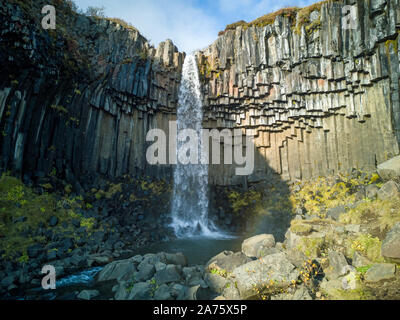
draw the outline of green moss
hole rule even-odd
[[[7,174],[3,174],[0,179],[0,247],[3,252],[3,258],[19,262],[21,263],[26,262],[27,252],[27,248],[31,245],[39,243],[45,244],[45,238],[37,235],[35,231],[41,227],[49,227],[48,222],[51,216],[56,216],[60,223],[51,229],[55,232],[69,233],[73,237],[75,229],[71,226],[71,220],[76,219],[83,221],[83,225],[88,227],[89,231],[93,230],[94,221],[90,220],[86,220],[79,214],[75,212],[83,208],[84,203],[80,197],[70,198],[64,196],[61,200],[53,194],[48,193],[38,194],[32,189],[26,186],[18,179]],[[63,227],[63,222],[67,222],[68,228]]]
[[[95,222],[96,222],[95,218],[91,217],[93,218],[82,218],[81,221],[80,225],[83,227],[87,227],[85,228],[89,231],[93,230]]]
[[[368,270],[373,266],[371,265],[366,265],[368,266],[364,266],[356,268],[356,271],[362,275],[363,276],[365,275]]]
[[[291,223],[291,225],[290,230],[295,233],[301,235],[306,235],[310,234],[312,230],[312,226],[309,224],[302,222],[304,221],[298,220],[293,220]]]
[[[305,237],[300,239],[298,246],[297,244],[297,249],[303,253],[308,257],[311,258],[315,258],[319,257],[323,248],[325,242],[324,238],[309,238]]]
[[[118,193],[122,192],[122,184],[111,184],[107,192],[104,193],[104,194],[107,199],[111,199],[113,197]]]
[[[55,110],[61,114],[67,114],[68,112],[68,110],[64,107],[60,105],[53,105],[49,107],[54,110]]]
[[[400,222],[400,200],[397,196],[393,198],[384,200],[377,199],[373,200],[367,200],[361,203],[357,207],[350,209],[347,213],[340,215],[340,222],[348,224],[367,224],[372,229],[378,229],[382,232],[388,231],[390,229],[397,223]]]
[[[379,239],[368,234],[363,234],[354,239],[351,243],[350,250],[350,254],[353,255],[356,251],[367,257],[370,261],[375,262],[383,262],[384,260],[381,255],[381,249],[382,243]]]
[[[334,300],[373,300],[374,298],[372,294],[366,289],[364,288],[359,288],[361,289],[347,290],[332,290],[330,294],[329,295],[330,298]]]
[[[255,206],[258,202],[259,204],[261,200],[261,194],[256,191],[252,190],[250,191],[241,193],[236,191],[232,191],[228,194],[228,198],[230,203],[230,205],[234,213],[237,214],[241,213],[250,208]]]
[[[211,275],[212,274],[215,274],[220,276],[224,278],[227,278],[228,276],[228,272],[226,271],[227,270],[214,268],[210,270]]]

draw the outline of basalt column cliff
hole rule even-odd
[[[400,126],[399,81],[400,1],[395,0],[332,1],[320,3],[304,9],[290,8],[260,18],[250,23],[242,21],[228,26],[214,43],[198,55],[203,82],[205,113],[204,126],[211,128],[226,128],[237,127],[255,135],[256,156],[256,171],[250,179],[261,179],[273,170],[287,180],[301,179],[347,171],[353,168],[370,169],[399,153]],[[210,183],[227,185],[235,181],[233,166],[213,166],[210,170]],[[349,11],[356,19],[346,24],[346,15]]]
[[[399,85],[399,60],[400,0],[359,0],[355,1],[326,1],[303,9],[289,8],[262,17],[250,23],[242,21],[228,26],[211,46],[197,54],[204,104],[204,127],[221,129],[237,127],[255,136],[256,157],[255,172],[247,178],[249,182],[266,179],[269,173],[278,173],[285,181],[349,171],[353,168],[370,169],[399,153],[400,126]],[[169,39],[154,49],[137,30],[117,19],[90,17],[75,13],[65,1],[28,1],[10,0],[0,6],[1,39],[0,110],[0,164],[2,170],[11,170],[28,179],[40,178],[56,172],[78,189],[95,183],[97,177],[115,178],[126,174],[139,175],[145,174],[172,179],[172,167],[168,165],[150,166],[146,160],[146,133],[153,128],[160,128],[169,135],[169,121],[176,119],[178,91],[184,57]],[[213,185],[227,185],[243,183],[243,177],[235,176],[234,165],[211,165],[209,169],[209,182]],[[57,7],[57,30],[44,30],[41,26],[41,8],[48,2]]]
[[[9,1],[0,5],[1,42],[0,53],[1,62],[0,91],[1,168],[19,173],[29,179],[39,178],[54,172],[63,176],[77,188],[94,183],[98,176],[113,178],[128,174],[136,175],[147,174],[164,178],[172,175],[170,166],[150,167],[146,160],[146,133],[153,128],[162,128],[168,135],[169,121],[176,119],[177,96],[184,54],[179,52],[170,40],[160,44],[157,49],[151,47],[145,38],[134,28],[117,19],[87,17],[72,11],[65,1]],[[41,8],[50,2],[57,8],[57,30],[45,30],[41,28]]]

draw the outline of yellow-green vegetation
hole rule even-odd
[[[251,208],[255,208],[256,206],[260,206],[261,198],[261,193],[253,190],[252,190],[245,192],[241,193],[237,191],[231,191],[228,195],[229,202],[234,214],[238,215]]]
[[[248,26],[263,27],[267,25],[273,24],[275,20],[278,16],[283,16],[291,19],[295,19],[297,13],[300,9],[297,7],[288,7],[279,10],[275,12],[264,15],[256,19],[248,24]]]
[[[122,184],[115,184],[111,183],[109,187],[107,192],[104,193],[104,194],[107,199],[111,199],[116,193],[118,193],[122,192]]]
[[[354,252],[358,252],[367,257],[370,261],[375,262],[382,262],[385,260],[381,256],[381,250],[382,242],[378,238],[374,237],[369,234],[362,234],[352,241],[351,240],[350,246],[346,246],[349,252],[349,256],[353,256]]]
[[[7,174],[3,174],[0,179],[0,247],[4,252],[2,257],[23,262],[27,260],[27,249],[30,245],[38,243],[44,243],[45,239],[41,236],[37,236],[34,232],[41,226],[49,227],[48,222],[50,218],[54,216],[58,218],[59,224],[56,228],[62,228],[62,223],[71,221],[73,219],[79,219],[90,230],[95,221],[83,219],[81,215],[74,212],[83,205],[82,199],[78,197],[74,198],[64,198],[59,200],[52,194],[47,193],[41,194],[37,194],[30,188],[26,186],[18,179]],[[66,229],[63,231],[74,231]]]
[[[365,288],[359,288],[357,289],[351,289],[347,290],[339,289],[331,290],[328,295],[329,299],[336,300],[373,300],[376,298]]]
[[[308,223],[306,221],[300,220],[292,220],[290,230],[295,233],[299,235],[306,235],[310,234],[312,230],[312,226]]]
[[[311,23],[310,16],[311,12],[316,11],[321,11],[322,4],[329,2],[335,2],[341,0],[325,0],[320,2],[319,2],[303,8],[293,7],[289,7],[283,8],[275,12],[269,13],[262,16],[248,23],[242,20],[228,25],[226,26],[225,31],[221,31],[218,35],[223,35],[226,31],[230,30],[234,30],[238,27],[243,27],[244,31],[249,27],[262,27],[273,24],[278,16],[283,16],[291,20],[294,31],[298,34],[300,34],[301,28],[305,24],[306,31],[310,33],[314,30],[319,28],[321,23],[319,18],[312,22]]]
[[[119,25],[126,29],[133,31],[139,32],[133,25],[129,23],[122,19],[118,18],[114,18],[104,17],[106,18],[102,18],[111,22]]]
[[[67,114],[68,112],[68,110],[64,107],[60,105],[53,105],[49,107],[54,110],[55,110],[61,114]]]
[[[207,58],[204,58],[202,62],[200,63],[198,67],[199,67],[199,72],[202,77],[209,78],[211,77],[213,70],[209,61]]]
[[[336,183],[330,178],[323,178],[321,177],[315,180],[311,180],[304,185],[299,192],[292,193],[290,199],[294,208],[302,206],[307,210],[308,214],[324,218],[327,209],[334,208],[344,204],[344,206],[355,202],[355,195],[350,193],[350,189],[356,187],[362,183],[358,180],[349,178],[343,176],[341,182]]]
[[[348,224],[364,224],[368,223],[370,229],[379,229],[380,232],[384,232],[390,230],[396,223],[400,222],[400,200],[397,196],[393,198],[385,200],[375,199],[377,200],[369,200],[362,202],[356,207],[351,209],[346,213],[340,216],[340,222]]]
[[[140,183],[141,189],[144,191],[149,191],[150,193],[154,195],[159,196],[170,190],[170,186],[164,181],[162,180],[149,182],[148,180],[141,180]]]
[[[316,258],[320,256],[323,249],[324,248],[325,240],[323,237],[304,237],[299,240],[299,242],[296,248],[310,258]]]
[[[210,271],[211,274],[215,274],[225,278],[227,278],[229,274],[226,270],[222,269],[212,268]]]

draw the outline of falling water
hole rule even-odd
[[[178,157],[178,162],[174,174],[174,191],[172,203],[172,215],[173,221],[172,225],[178,237],[205,236],[215,237],[219,235],[216,229],[208,219],[208,208],[209,204],[208,195],[208,165],[200,164],[181,164]],[[199,77],[195,55],[188,55],[184,61],[181,84],[179,91],[179,98],[177,114],[177,118],[178,132],[183,129],[193,129],[199,138],[198,154],[201,155],[201,138],[202,120],[203,116]],[[177,149],[178,151],[184,142],[177,141]]]

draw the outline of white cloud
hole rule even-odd
[[[156,46],[162,41],[170,38],[180,51],[190,52],[196,49],[202,49],[211,44],[217,37],[218,31],[223,30],[226,25],[241,20],[251,21],[263,15],[287,6],[307,6],[317,0],[200,0],[147,0],[74,0],[84,11],[89,6],[105,6],[107,16],[121,18],[131,23],[149,40]]]

